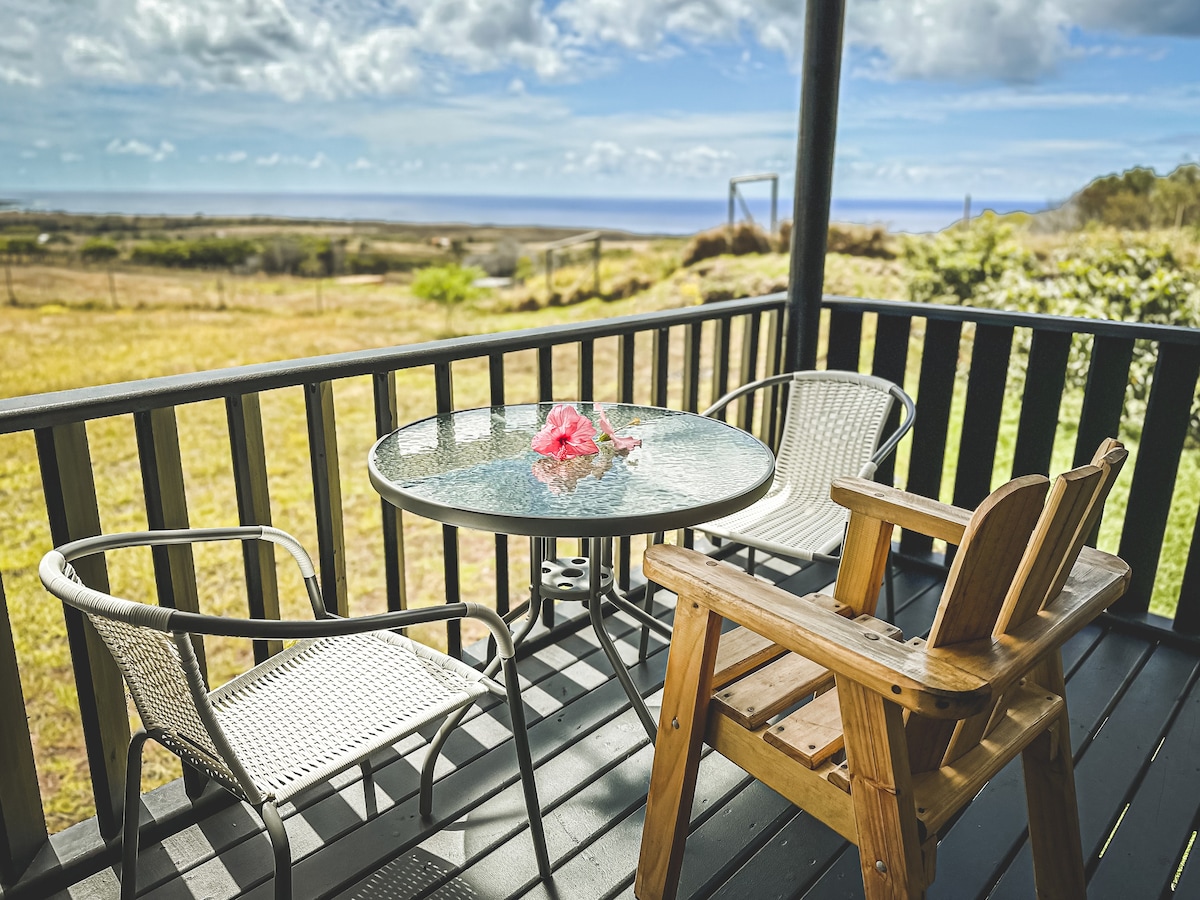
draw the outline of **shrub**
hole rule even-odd
[[[116,244],[109,240],[101,238],[91,238],[80,247],[80,256],[85,262],[94,263],[103,263],[113,261],[119,254],[119,250]]]
[[[729,253],[729,241],[726,228],[724,226],[699,233],[694,236],[685,248],[682,259],[682,265],[686,267],[700,261]]]
[[[729,246],[729,252],[735,255],[757,254],[770,253],[772,249],[769,237],[761,228],[751,222],[743,221],[735,224],[730,235]]]
[[[894,240],[883,225],[834,224],[829,225],[827,241],[827,252],[863,257],[887,259],[894,259],[897,255],[894,245]]]
[[[916,302],[967,303],[983,286],[996,282],[1005,272],[1032,273],[1034,265],[1034,258],[1013,240],[1012,229],[997,222],[993,216],[984,215],[968,229],[952,229],[932,237],[911,237],[905,243],[904,254],[911,273],[908,288],[910,299]]]

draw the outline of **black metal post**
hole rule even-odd
[[[788,370],[815,368],[829,216],[845,6],[845,0],[812,0],[807,4],[798,151],[796,171],[789,286],[789,309],[785,350],[785,364]]]

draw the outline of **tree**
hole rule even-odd
[[[479,295],[480,289],[474,286],[474,281],[486,275],[482,270],[474,267],[464,268],[456,264],[444,266],[428,267],[421,270],[414,279],[411,289],[415,296],[441,304],[446,312],[446,325],[449,330],[451,316],[454,307]]]

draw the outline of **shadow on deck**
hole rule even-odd
[[[519,897],[552,900],[631,898],[653,750],[590,631],[585,628],[544,640],[519,664],[554,876],[552,883],[538,882],[514,755],[506,712],[501,703],[473,712],[447,743],[434,794],[434,821],[421,821],[417,809],[418,779],[426,743],[414,737],[381,758],[366,792],[358,769],[311,793],[285,822],[292,840],[297,898],[488,900]],[[1194,690],[1200,659],[1107,623],[1089,627],[1064,648],[1082,831],[1092,900],[1200,896],[1200,863],[1183,864],[1200,816],[1200,693]],[[680,898],[740,900],[861,898],[856,848],[711,751],[701,764]],[[142,897],[163,898],[272,898],[270,849],[256,818],[242,806],[226,805],[159,843],[144,843],[139,874]],[[1020,764],[1013,763],[983,790],[939,846],[937,879],[929,890],[930,898],[1027,898],[1034,895]],[[897,622],[908,636],[925,633],[932,620],[942,582],[939,573],[907,567],[896,574]],[[833,567],[768,560],[757,571],[798,594],[821,589],[833,579]],[[652,637],[650,656],[631,671],[653,707],[663,683],[666,644]],[[57,897],[116,897],[117,879],[106,868]],[[611,629],[624,658],[635,661],[639,632],[615,617]],[[145,797],[147,809],[179,802],[182,792],[177,782]],[[664,618],[672,597],[659,592]]]

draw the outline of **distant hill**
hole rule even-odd
[[[1040,223],[1054,230],[1067,230],[1085,227],[1089,224],[1135,230],[1190,227],[1200,227],[1200,164],[1183,164],[1166,176],[1159,176],[1153,169],[1138,167],[1098,178],[1072,196],[1061,208],[1037,215]]]

